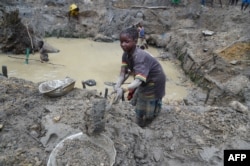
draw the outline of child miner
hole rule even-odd
[[[158,115],[161,110],[162,103],[162,99],[165,94],[165,87],[166,77],[163,69],[157,59],[153,57],[147,52],[137,47],[138,35],[137,28],[133,27],[123,30],[120,34],[120,45],[123,51],[122,60],[122,64],[119,78],[114,88],[117,94],[116,96],[119,100],[125,92],[129,92],[128,96],[131,98],[131,93],[132,95],[135,90],[136,96],[135,111],[136,113],[136,122],[139,126],[144,127],[151,122]],[[126,76],[132,72],[134,76],[134,80],[126,87],[120,87],[128,77]]]

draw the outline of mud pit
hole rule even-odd
[[[133,107],[127,102],[119,103],[106,112],[104,134],[108,136],[114,143],[116,151],[116,160],[114,166],[134,166],[138,165],[143,166],[153,165],[166,166],[223,166],[223,151],[226,149],[250,149],[250,122],[249,109],[241,109],[236,106],[243,106],[235,101],[231,103],[226,97],[222,96],[224,102],[213,105],[203,104],[206,99],[206,94],[195,86],[185,100],[181,101],[174,101],[164,105],[161,114],[147,128],[140,128],[133,121],[134,114]],[[73,134],[81,132],[81,127],[85,125],[84,114],[93,107],[93,100],[103,98],[94,90],[84,90],[76,88],[65,96],[51,99],[38,93],[38,84],[13,77],[8,79],[0,77],[0,165],[8,166],[19,165],[27,165],[42,166],[46,165],[50,155],[55,146],[63,139]],[[221,68],[215,71],[215,76],[223,78],[218,80],[225,84],[224,77],[231,76],[222,72]],[[210,13],[221,12],[220,16],[233,16],[225,10],[213,9]],[[239,80],[237,76],[229,83],[238,83]],[[74,164],[79,165],[82,161],[79,160]],[[209,25],[208,16],[205,22]],[[233,67],[228,65],[226,69],[230,69]],[[235,87],[242,87],[239,83]],[[211,22],[215,24],[214,17]],[[236,14],[241,12],[236,10]],[[197,40],[194,40],[197,46]],[[223,20],[218,18],[219,21]]]

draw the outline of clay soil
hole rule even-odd
[[[227,61],[237,60],[241,61],[241,60],[245,61],[246,60],[250,60],[250,55],[249,57],[250,51],[250,44],[248,43],[236,43],[229,47],[219,53],[219,55],[225,59]]]
[[[105,130],[103,133],[113,141],[116,152],[116,161],[114,165],[203,165],[223,165],[223,151],[226,149],[233,149],[250,148],[249,139],[250,135],[249,124],[249,116],[248,112],[241,112],[234,110],[229,107],[211,106],[187,106],[180,104],[164,105],[160,116],[155,119],[150,125],[144,128],[139,127],[133,120],[134,115],[133,106],[126,102],[123,102],[112,106],[110,110],[106,112],[105,123]],[[85,124],[84,119],[84,115],[87,110],[92,109],[92,100],[103,98],[94,91],[74,88],[71,92],[64,96],[56,98],[50,98],[39,93],[38,88],[38,84],[28,81],[16,78],[8,78],[1,77],[0,117],[1,131],[1,145],[0,165],[8,166],[17,165],[46,165],[50,154],[53,149],[60,141],[68,136],[82,131]],[[67,151],[63,154],[68,155]],[[82,160],[75,160],[79,162]]]

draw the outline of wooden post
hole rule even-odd
[[[107,100],[108,92],[108,88],[105,88],[105,92],[104,96]]]
[[[7,77],[8,79],[7,66],[2,66],[2,72],[3,76]]]
[[[208,88],[207,93],[207,94],[204,104],[206,104],[209,98],[211,90],[212,89]]]

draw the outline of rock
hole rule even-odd
[[[82,126],[82,131],[87,133],[87,134],[92,136],[93,135],[99,134],[105,130],[105,120],[106,122],[105,116],[105,112],[106,100],[104,99],[97,99],[93,101],[93,103],[92,108],[86,111],[84,116],[85,124],[83,128]],[[84,128],[85,126],[85,130]]]
[[[204,47],[203,52],[207,52],[208,50],[209,49],[205,48]]]
[[[35,130],[31,130],[30,133],[31,136],[35,138],[38,138],[39,136],[39,135]]]
[[[170,139],[174,136],[173,135],[172,131],[168,130],[167,131],[163,133],[162,138],[166,138]]]
[[[144,154],[143,152],[137,151],[139,152],[135,153],[135,158],[139,159],[143,159],[145,155]]]
[[[54,122],[56,122],[60,121],[61,117],[60,114],[59,116],[55,116],[53,119]]]
[[[213,31],[205,30],[201,32],[204,34],[202,35],[206,36],[210,36],[214,35],[214,32]]]
[[[237,101],[232,101],[229,105],[235,110],[242,113],[247,113],[248,109],[248,107]]]
[[[217,156],[216,153],[217,152],[220,150],[218,149],[213,146],[211,147],[204,147],[203,150],[199,153],[202,159],[209,162],[214,156]]]
[[[226,89],[225,90],[234,94],[235,95],[236,95],[240,94],[243,90],[244,88],[248,87],[249,81],[249,80],[246,76],[240,75],[236,75],[238,76],[232,77],[223,83],[222,82],[222,86]]]
[[[157,148],[153,149],[153,156],[155,161],[158,162],[159,162],[161,158],[163,153],[161,149],[160,148]]]
[[[94,39],[94,41],[103,42],[113,42],[113,39],[112,38],[101,34],[97,34]]]
[[[195,135],[194,138],[193,138],[198,145],[204,145],[205,143],[205,142],[199,135]]]
[[[240,64],[240,61],[234,60],[229,62],[231,63],[229,64],[235,65]]]

